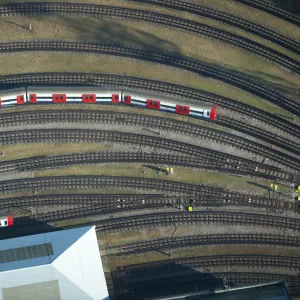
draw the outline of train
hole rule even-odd
[[[107,104],[131,106],[156,110],[202,119],[206,119],[215,120],[217,116],[217,104],[198,101],[197,99],[192,99],[162,95],[144,91],[111,87],[91,87],[83,86],[69,87],[65,86],[53,87],[40,87],[31,86],[20,88],[0,91],[0,108],[28,104],[57,103],[57,104],[68,103],[104,104]]]
[[[14,223],[14,219],[12,215],[10,214],[4,213],[0,213],[0,228],[4,227],[13,226]]]

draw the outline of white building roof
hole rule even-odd
[[[95,226],[90,226],[73,229],[16,238],[1,240],[0,245],[0,300],[28,299],[65,300],[86,300],[90,299],[109,300],[107,288],[95,230]]]

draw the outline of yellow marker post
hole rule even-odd
[[[191,206],[189,206],[188,209],[188,211],[191,211],[189,212],[193,211],[193,207]]]

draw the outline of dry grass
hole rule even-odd
[[[174,174],[167,176],[165,172],[158,172],[149,167],[138,164],[115,164],[109,165],[99,165],[98,166],[88,165],[76,166],[72,167],[40,171],[35,173],[35,177],[48,176],[86,175],[118,176],[131,176],[147,178],[165,179],[190,183],[200,183],[205,182],[209,184],[226,188],[241,190],[247,191],[264,195],[268,195],[268,188],[271,182],[264,180],[258,180],[247,177],[242,177],[226,175],[198,170],[188,169],[180,167],[174,167]],[[255,186],[251,183],[256,183],[262,186],[262,187]],[[161,167],[165,170],[165,165]],[[157,165],[153,166],[157,168]]]
[[[109,151],[113,147],[106,145],[99,144],[77,143],[53,143],[49,144],[39,143],[34,143],[32,144],[21,144],[6,146],[1,146],[1,151],[5,153],[5,156],[0,157],[0,161],[12,160],[31,157],[37,156],[48,155],[60,154],[71,153],[85,152],[98,151]]]
[[[190,87],[200,89],[227,97],[246,103],[273,113],[280,113],[292,118],[292,115],[284,111],[280,108],[261,99],[228,84],[198,76],[188,72],[178,70],[170,67],[127,59],[105,56],[71,54],[31,53],[27,53],[20,55],[10,55],[0,56],[0,62],[2,75],[20,73],[20,70],[28,72],[92,72],[99,73],[120,74],[128,76],[132,76],[184,85]]]
[[[298,249],[294,248],[288,248],[272,246],[260,246],[236,245],[214,246],[204,246],[206,247],[182,248],[171,252],[171,257],[170,257],[163,253],[157,252],[151,252],[133,256],[113,257],[111,259],[111,267],[116,268],[119,266],[123,266],[142,263],[149,262],[160,261],[168,259],[172,259],[188,257],[199,256],[219,255],[234,254],[253,254],[262,255],[266,254],[271,255],[294,256],[300,256]]]
[[[125,44],[131,46],[137,46],[156,51],[168,51],[173,53],[196,58],[232,69],[268,81],[273,84],[279,84],[286,88],[293,88],[299,83],[299,78],[293,74],[288,73],[277,66],[257,56],[211,39],[182,32],[168,28],[156,27],[150,24],[130,21],[110,20],[82,17],[77,17],[65,16],[64,18],[52,16],[50,17],[32,17],[32,23],[34,27],[34,33],[31,33],[13,24],[5,22],[8,21],[18,24],[20,18],[9,18],[0,20],[0,25],[6,34],[2,36],[2,40],[41,39],[39,38],[94,40],[104,42]],[[296,55],[296,57],[300,62],[300,57]],[[288,87],[289,82],[292,86]]]
[[[283,35],[298,41],[300,40],[300,32],[299,27],[286,21],[282,19],[261,11],[261,10],[250,7],[246,5],[241,4],[233,0],[219,1],[221,0],[192,0],[196,3],[214,7],[219,10],[223,11],[227,13],[233,14],[264,26],[280,33]]]
[[[108,234],[100,237],[102,243],[106,244],[107,247],[118,244],[119,244],[121,240],[123,244],[124,243],[134,242],[142,239],[142,233],[137,231],[132,231],[128,232],[123,232],[111,234]]]
[[[213,7],[224,12],[236,15],[242,18],[245,18],[251,21],[262,25],[295,40],[300,40],[300,31],[297,26],[271,15],[249,7],[250,6],[243,5],[232,0],[221,1],[217,0],[193,0],[195,3]],[[175,10],[168,9],[158,6],[137,3],[133,1],[115,0],[85,0],[84,3],[87,3],[103,5],[109,5],[123,7],[146,10],[161,13],[163,13],[199,22],[232,32],[249,38],[267,44],[266,40],[257,37],[238,29],[210,19]],[[5,3],[20,2],[17,0],[0,0],[0,4]],[[72,3],[77,2],[82,3],[82,0],[68,0],[64,2],[70,2]],[[40,2],[40,0],[24,0],[21,2]],[[28,26],[28,21],[25,20],[21,20],[23,26]],[[268,43],[268,46],[280,49],[280,47]],[[52,0],[49,2],[62,2],[59,0]]]

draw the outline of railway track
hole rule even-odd
[[[163,238],[132,243],[108,247],[109,253],[111,255],[115,255],[119,256],[141,254],[153,251],[162,251],[179,248],[195,247],[211,245],[230,245],[235,244],[242,245],[240,244],[261,245],[269,245],[289,247],[300,247],[300,236],[273,235],[269,234],[211,234],[209,235],[201,235],[183,236],[168,238]]]
[[[2,128],[12,126],[18,126],[32,124],[69,122],[84,123],[100,123],[117,124],[138,126],[144,128],[155,128],[161,130],[169,131],[195,137],[201,136],[202,139],[208,139],[212,141],[225,144],[249,151],[266,157],[282,164],[289,160],[294,161],[295,159],[290,156],[277,151],[271,148],[238,136],[214,129],[185,122],[172,120],[167,118],[157,117],[131,113],[123,113],[108,111],[76,110],[40,110],[38,111],[32,111],[8,113],[0,114],[0,125]],[[241,122],[232,120],[222,116],[218,116],[216,123],[226,127],[228,123],[232,129],[238,128],[244,132],[246,132],[255,137],[296,154],[300,154],[300,145],[286,139],[278,136],[274,139],[274,135],[263,130],[247,124],[241,125]]]
[[[31,220],[46,222],[53,222],[64,221],[79,218],[92,217],[92,216],[115,213],[121,213],[127,211],[164,208],[167,207],[174,207],[178,208],[183,204],[189,204],[192,200],[187,197],[185,198],[166,196],[162,197],[158,195],[158,198],[151,198],[133,201],[126,201],[126,196],[108,203],[103,201],[96,201],[92,204],[88,204],[82,201],[80,203],[76,198],[75,208],[66,209],[52,212],[35,214],[29,217],[16,217],[15,227],[21,227],[25,224],[29,225],[33,223]],[[296,209],[292,202],[270,201],[269,199],[265,199],[265,204],[259,203],[244,203],[246,202],[235,200],[236,204],[218,201],[214,201],[209,199],[201,199],[199,200],[194,200],[193,204],[196,206],[207,206],[211,207],[216,206],[229,207],[233,205],[239,207],[248,206],[252,208],[282,209],[282,206],[286,206],[288,210]],[[47,206],[47,202],[41,202],[36,199],[37,197],[32,201],[24,203],[26,207],[31,203],[39,204],[43,206]],[[64,201],[60,200],[56,200],[56,205],[66,205]],[[8,208],[16,207],[20,207],[16,204],[14,204]],[[70,200],[69,203],[74,204]]]
[[[56,14],[71,14],[88,15],[100,17],[113,18],[147,22],[162,25],[191,33],[198,34],[221,41],[258,55],[273,62],[290,71],[300,74],[300,63],[286,55],[247,38],[209,26],[196,22],[168,15],[153,12],[121,7],[75,3],[40,3],[31,3],[5,4],[0,6],[0,15],[5,16]]]
[[[192,195],[204,197],[207,195],[217,196],[230,194],[231,195],[244,195],[244,197],[248,197],[250,195],[233,192],[229,192],[225,189],[206,186],[175,181],[163,180],[148,178],[129,177],[121,176],[103,176],[89,175],[77,176],[73,175],[71,176],[62,176],[44,177],[26,178],[14,180],[0,181],[0,194],[4,195],[5,194],[17,192],[27,192],[60,189],[94,189],[113,186],[115,187],[130,188],[134,188],[148,190],[160,191],[164,193],[192,196]]]
[[[162,64],[192,72],[199,75],[206,76],[222,81],[242,89],[255,95],[263,98],[287,110],[295,115],[300,116],[299,108],[299,102],[293,99],[279,90],[272,89],[263,85],[259,82],[253,80],[240,73],[234,72],[221,67],[215,67],[209,64],[205,63],[189,58],[185,58],[172,54],[166,54],[133,48],[103,44],[95,42],[73,41],[46,40],[44,41],[18,41],[14,42],[0,43],[0,53],[15,53],[20,52],[43,51],[75,52],[84,53],[92,53],[125,57]]]
[[[259,207],[275,208],[285,210],[295,210],[295,203],[287,201],[270,199],[267,197],[242,193],[217,187],[206,186],[202,184],[192,184],[175,181],[161,180],[149,178],[126,177],[120,176],[73,176],[61,176],[45,177],[27,178],[14,180],[0,181],[0,194],[7,194],[17,192],[34,192],[46,190],[61,189],[73,189],[100,188],[110,186],[126,188],[135,188],[141,190],[152,190],[169,195],[166,202],[153,198],[147,200],[148,204],[176,204],[189,203],[192,199],[196,205],[213,206],[221,206],[225,204],[232,205],[251,205]],[[21,199],[21,203],[31,202],[26,197]],[[6,205],[13,200],[3,200],[2,205]],[[77,201],[80,196],[75,196],[75,201]],[[63,198],[60,204],[65,204]],[[30,200],[36,201],[33,196]],[[183,217],[189,218],[188,215]],[[35,196],[38,198],[41,196]]]
[[[46,206],[50,206],[57,205],[61,206],[68,205],[73,205],[87,209],[87,212],[81,212],[85,215],[94,213],[98,214],[102,213],[101,208],[105,208],[106,211],[121,211],[126,208],[144,209],[147,206],[163,207],[167,206],[172,207],[178,207],[181,205],[186,205],[192,202],[194,207],[241,207],[245,206],[260,209],[266,209],[275,212],[289,211],[298,212],[298,207],[296,203],[280,199],[274,199],[261,196],[249,195],[233,192],[228,190],[224,192],[212,190],[208,190],[202,197],[193,197],[188,195],[184,196],[179,196],[164,194],[118,194],[114,195],[106,194],[59,194],[26,196],[1,199],[0,208],[5,209],[15,207]],[[95,205],[100,206],[100,210],[93,209]]]
[[[253,171],[255,165],[251,164],[247,164],[240,160],[232,161],[234,160],[220,154],[214,158],[212,154],[208,157],[205,153],[199,154],[198,158],[190,156],[170,154],[164,154],[141,152],[95,152],[93,153],[83,153],[52,156],[36,157],[0,163],[0,172],[16,172],[33,171],[66,167],[75,165],[88,164],[126,163],[147,163],[166,164],[176,166],[181,166],[189,168],[194,168],[219,171],[235,174],[235,173],[269,179],[271,180],[291,182],[297,182],[298,178],[295,174],[287,173],[271,167],[264,166],[261,170]],[[220,161],[217,160],[223,157]]]
[[[114,273],[113,278],[123,278],[124,281],[129,282],[134,282],[138,283],[149,280],[153,275],[153,279],[169,277],[170,275],[174,276],[178,271],[182,270],[182,266],[191,270],[199,269],[208,268],[232,267],[239,266],[237,267],[257,268],[261,269],[262,268],[285,269],[299,271],[300,265],[300,257],[292,256],[268,255],[240,254],[228,254],[224,255],[218,255],[204,256],[188,257],[164,260],[140,264],[131,265],[120,267],[120,271]],[[162,267],[164,271],[162,274]]]
[[[84,85],[89,84],[103,86],[123,86],[123,87],[153,91],[164,94],[164,93],[181,97],[185,97],[218,104],[224,107],[235,111],[251,118],[255,118],[274,127],[287,132],[289,135],[300,138],[300,133],[299,126],[275,115],[235,100],[199,90],[179,85],[163,82],[140,78],[117,75],[90,73],[67,73],[39,73],[19,74],[0,76],[0,86],[5,88],[20,85],[47,85],[51,84],[62,85]],[[245,128],[244,122],[240,122],[229,118],[222,118],[222,122],[227,126],[239,131],[241,127],[247,133],[251,135],[254,133]],[[259,138],[266,134],[261,133]],[[295,145],[297,143],[294,138]]]
[[[269,1],[265,0],[236,0],[236,1],[261,10],[290,22],[299,26],[300,24],[300,16],[297,15],[290,12],[279,7],[275,4]]]
[[[292,180],[297,181],[300,174],[294,173],[287,173],[278,168],[246,159],[227,154],[213,150],[189,144],[157,137],[143,135],[123,132],[77,129],[39,129],[35,130],[12,131],[0,133],[0,145],[9,145],[25,143],[60,142],[69,142],[73,143],[77,142],[102,143],[106,142],[109,143],[134,144],[140,147],[144,146],[156,149],[164,149],[168,151],[176,152],[190,156],[182,158],[187,164],[189,161],[189,166],[196,164],[196,157],[202,164],[206,160],[206,166],[220,170],[232,170],[232,172],[245,175],[260,176],[267,178],[275,178],[286,181]],[[131,161],[137,161],[141,160],[150,161],[146,152],[139,151],[140,155],[132,154]],[[90,157],[91,160],[103,161],[109,158],[108,153],[105,158],[103,153],[99,152]],[[172,161],[173,158],[179,164],[181,164],[180,157],[166,155],[165,160]],[[300,163],[295,157],[293,163],[289,163],[290,167],[297,170]],[[75,162],[76,156],[75,154],[67,154],[64,159]],[[10,171],[12,167],[5,162],[2,170]],[[44,166],[47,166],[46,160],[50,161],[55,156],[40,158],[45,161]],[[77,154],[80,158],[81,162],[85,162],[84,154]],[[60,156],[57,156],[57,163],[60,163]],[[151,156],[159,162],[160,158]],[[119,162],[121,159],[121,155],[126,155],[120,153]],[[35,163],[34,158],[31,167]],[[115,161],[117,161],[117,156],[114,157]],[[23,164],[21,160],[19,165]],[[88,156],[86,162],[88,164]],[[124,161],[126,156],[123,156]],[[63,163],[69,161],[65,160]]]
[[[198,157],[185,155],[141,152],[102,152],[76,153],[60,155],[46,156],[28,158],[4,162],[0,162],[0,173],[35,171],[47,169],[62,168],[77,165],[91,164],[128,163],[135,163],[166,164],[174,166],[180,166],[188,168],[203,169],[207,170],[237,174],[246,175],[278,181],[283,181],[296,183],[300,179],[300,175],[285,172],[273,167],[265,166],[260,169],[255,169],[257,164],[244,161],[238,159],[234,160],[232,156],[227,156],[220,152],[213,152],[208,155],[204,149],[203,153],[200,149]]]
[[[225,290],[225,285],[224,281],[225,277],[229,287],[242,287],[245,285],[270,283],[283,281],[287,284],[290,294],[296,296],[300,294],[300,281],[299,276],[282,274],[270,273],[237,272],[210,272],[203,273],[195,272],[194,274],[172,277],[166,279],[154,280],[154,279],[135,285],[124,284],[122,280],[114,279],[114,285],[118,299],[128,299],[129,296],[132,300],[143,299],[152,300],[165,299],[166,296],[171,297],[171,296],[178,297],[179,295],[188,296],[199,295],[199,292],[208,292],[218,290]]]
[[[126,0],[132,2],[143,3],[156,6],[174,9],[182,12],[182,11],[218,21],[241,29],[266,39],[275,43],[285,48],[298,54],[300,53],[300,44],[294,40],[287,37],[269,29],[258,24],[231,14],[203,5],[185,1],[181,0]]]
[[[191,213],[175,212],[148,214],[120,218],[116,218],[111,220],[99,221],[92,223],[96,225],[96,232],[105,234],[103,233],[126,231],[134,230],[142,228],[150,228],[162,226],[170,226],[184,224],[207,224],[236,225],[257,226],[261,226],[298,231],[300,227],[300,221],[296,218],[283,218],[283,217],[265,214],[243,213],[239,212],[217,211],[195,211]]]
[[[154,199],[157,201],[164,199],[168,200],[169,199],[174,199],[174,196],[168,196],[164,194],[70,194],[60,194],[38,195],[31,196],[13,197],[0,200],[0,209],[5,209],[13,207],[48,206],[53,206],[60,205],[58,206],[68,205],[85,206],[100,205],[107,206],[115,204],[115,205],[119,205],[124,202],[131,203],[137,203]]]

